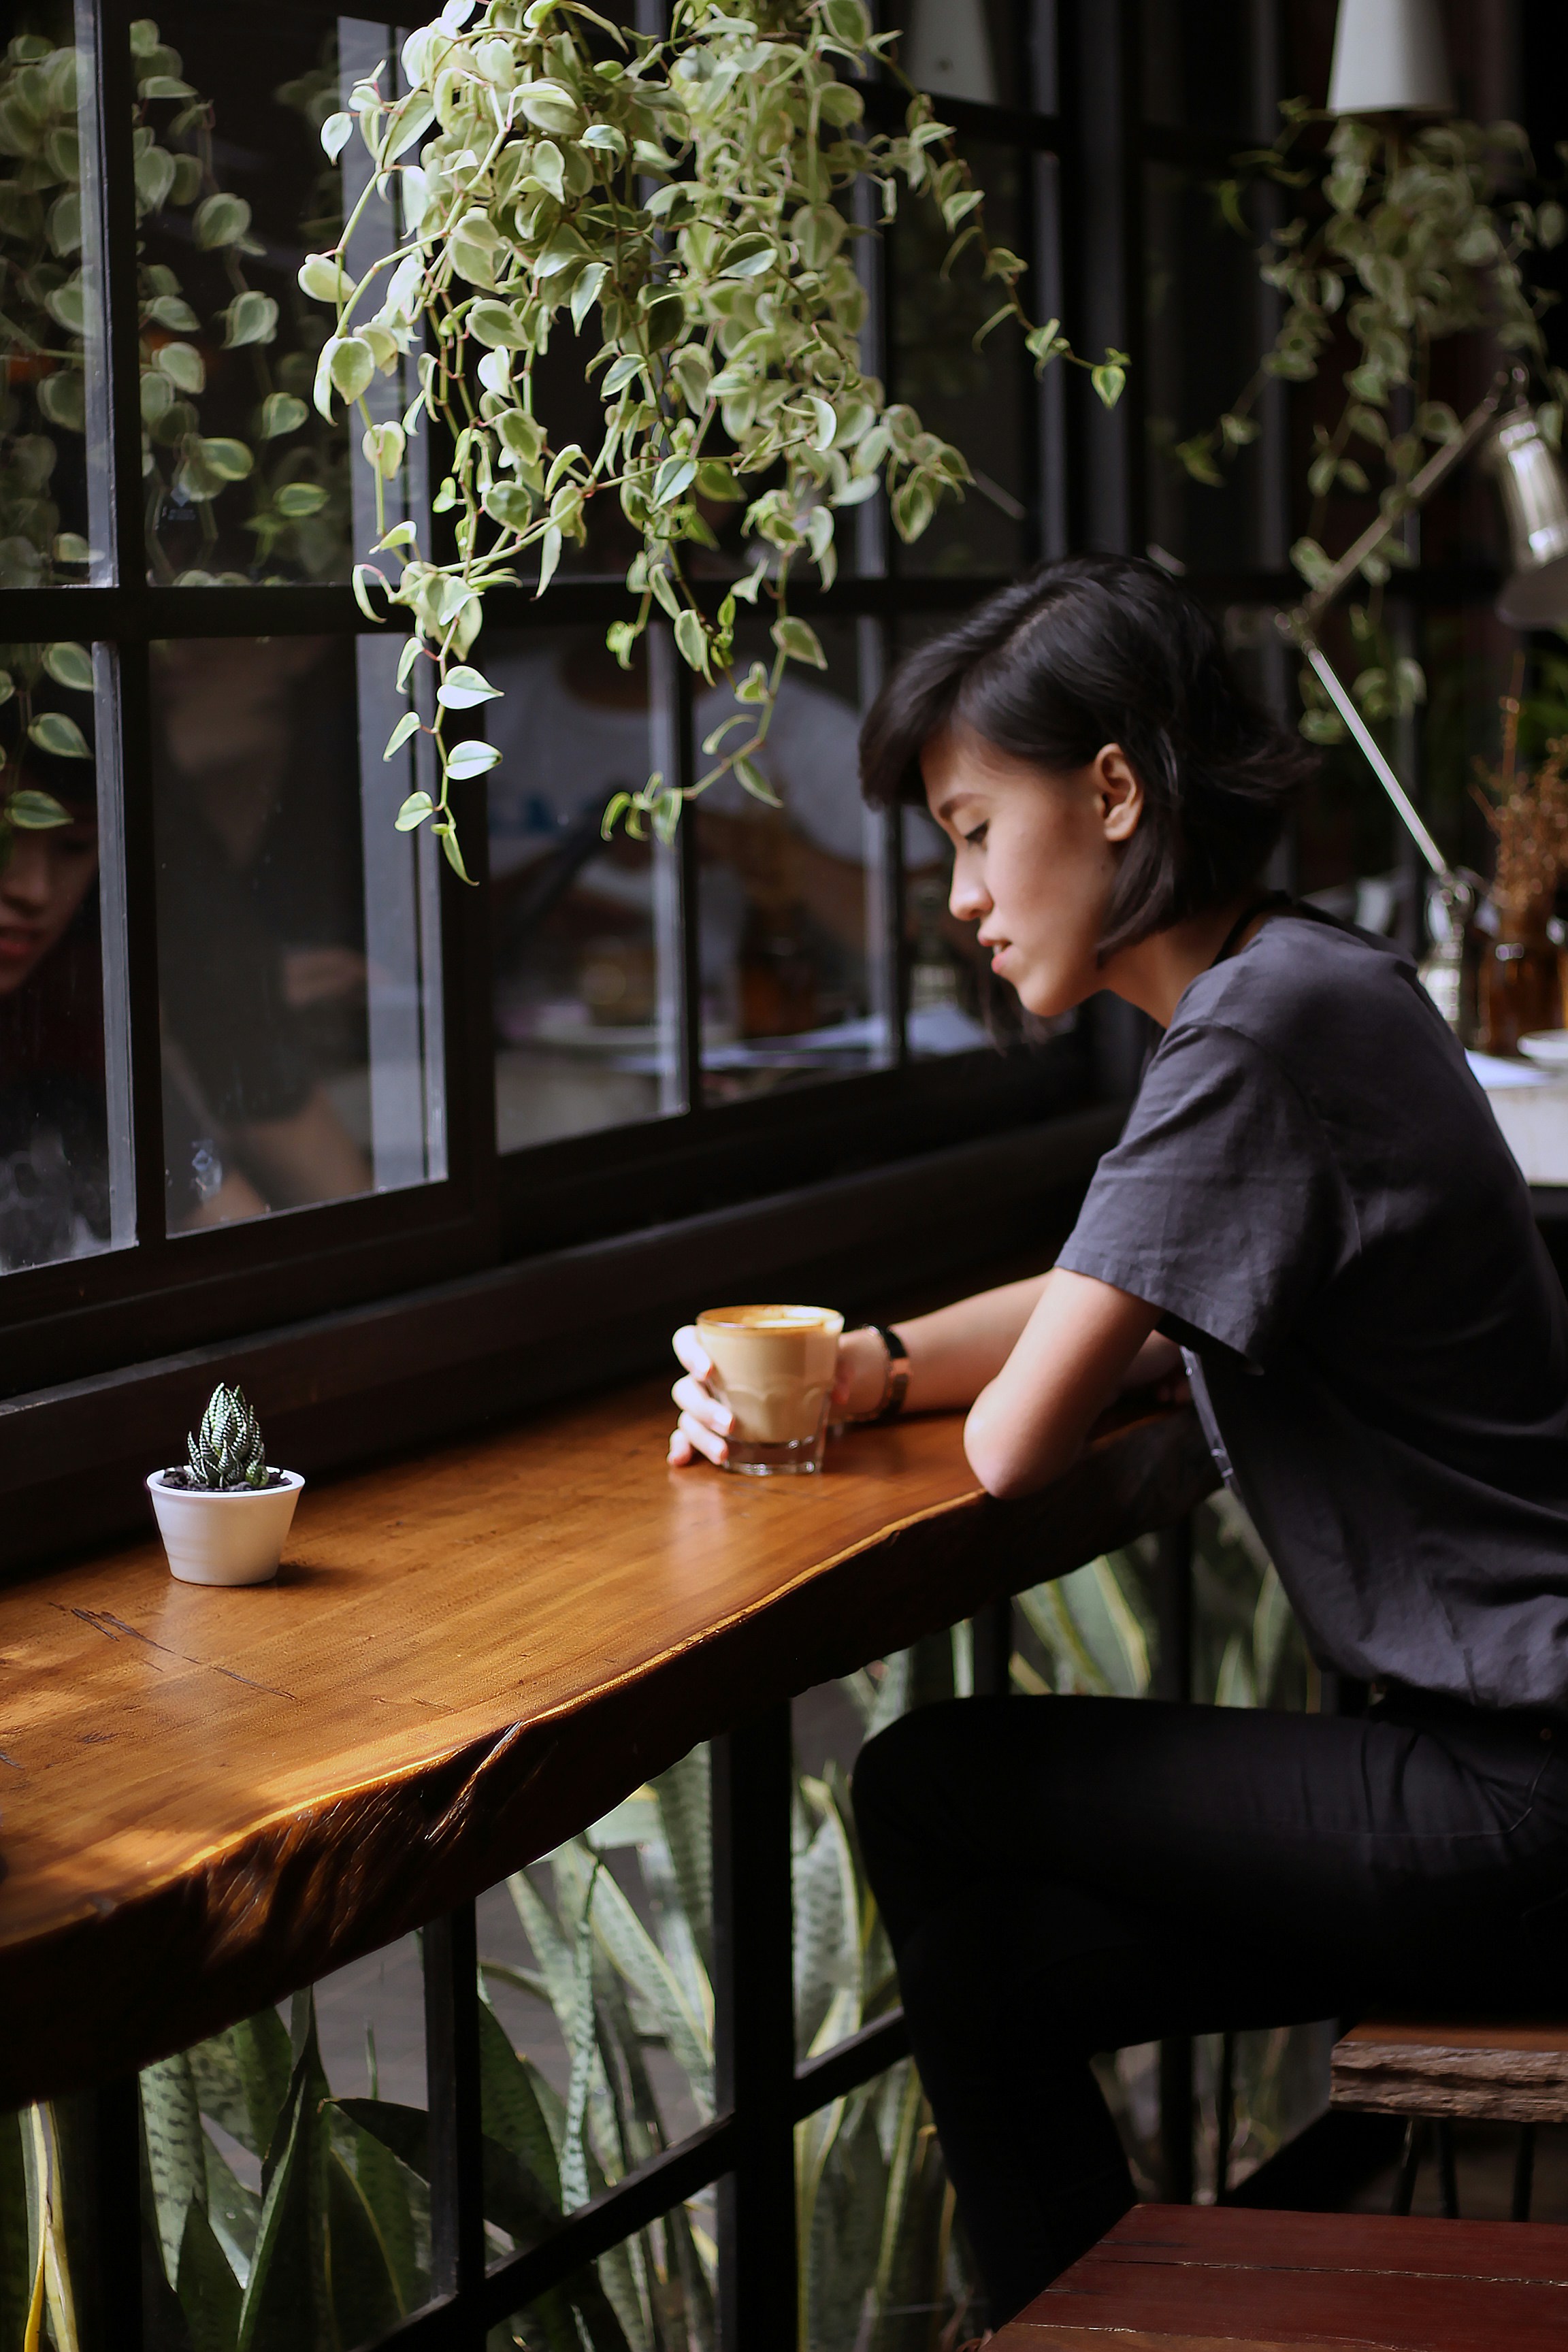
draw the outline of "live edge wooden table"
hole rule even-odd
[[[0,1592],[0,2108],[88,2084],[189,2043],[462,1903],[573,1833],[707,1736],[1186,1513],[1215,1482],[1191,1410],[1151,1413],[1098,1439],[1072,1475],[1029,1501],[1001,1505],[980,1493],[964,1461],[957,1416],[921,1418],[837,1441],[823,1477],[756,1479],[665,1467],[668,1391],[653,1384],[304,1493],[277,1585],[229,1591],[174,1582],[155,1539]]]

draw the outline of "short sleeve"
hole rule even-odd
[[[1319,1120],[1279,1063],[1251,1040],[1226,1027],[1194,1024],[1169,1034],[1150,1064],[1121,1140],[1100,1162],[1058,1265],[1117,1286],[1258,1363],[1266,1361],[1342,1260],[1352,1215]]]

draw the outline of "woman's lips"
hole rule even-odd
[[[13,928],[0,928],[0,963],[16,963],[28,961],[38,953],[44,942],[44,935],[38,932],[20,930]]]

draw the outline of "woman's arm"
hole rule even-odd
[[[1025,1328],[1005,1362],[975,1400],[965,1424],[965,1450],[972,1466],[990,1494],[1008,1497],[1032,1493],[1060,1476],[1076,1461],[1097,1418],[1126,1385],[1152,1333],[1161,1309],[1097,1279],[1058,1267],[1045,1279]]]

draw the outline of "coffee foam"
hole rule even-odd
[[[798,1330],[821,1328],[834,1318],[834,1311],[816,1307],[769,1304],[702,1310],[698,1319],[701,1324],[749,1329]]]

